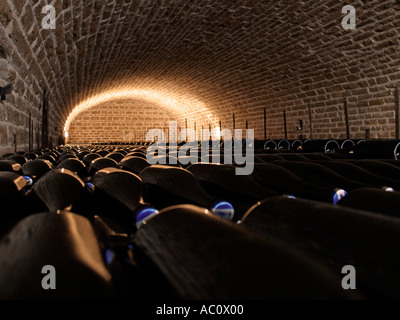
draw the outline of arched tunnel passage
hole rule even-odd
[[[205,300],[324,299],[399,298],[400,202],[400,116],[399,95],[400,75],[399,0],[338,1],[296,0],[0,0],[0,249],[0,299],[113,298],[132,299],[144,311],[155,315],[154,299]],[[235,305],[214,305],[207,310],[238,311]],[[187,128],[194,132],[195,141],[181,133]],[[168,143],[152,144],[167,135]],[[166,304],[155,313],[166,313]],[[244,134],[232,129],[251,129]]]
[[[299,120],[303,120],[303,135],[308,135],[310,125],[307,108],[308,102],[312,105],[314,129],[314,138],[345,138],[346,132],[342,100],[348,98],[349,105],[349,121],[353,138],[363,138],[368,129],[372,138],[389,138],[395,136],[394,103],[394,88],[398,87],[399,41],[397,36],[398,4],[396,0],[372,1],[355,6],[357,17],[356,29],[347,30],[342,27],[342,2],[316,1],[311,4],[301,1],[224,1],[206,0],[194,3],[186,1],[134,1],[126,0],[81,2],[81,1],[53,1],[56,17],[55,29],[43,29],[43,2],[5,0],[1,2],[0,39],[0,87],[11,83],[13,89],[0,104],[1,152],[13,151],[16,136],[19,148],[26,150],[32,138],[36,147],[42,133],[42,93],[45,88],[49,102],[48,130],[49,141],[56,141],[69,116],[77,106],[100,93],[119,88],[151,88],[156,91],[170,91],[176,95],[189,95],[202,102],[216,118],[211,121],[220,122],[226,127],[231,129],[233,112],[239,127],[244,128],[246,123],[255,130],[255,138],[264,138],[263,112],[266,107],[268,138],[282,138],[284,134],[282,114],[286,109],[288,138],[298,138],[301,133],[296,130]],[[182,119],[193,118],[191,113],[182,112]]]

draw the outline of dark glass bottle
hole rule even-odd
[[[87,177],[89,173],[87,168],[83,162],[83,161],[76,159],[66,159],[58,164],[57,168],[62,169],[67,169],[71,171],[77,175],[81,178],[83,178]]]
[[[0,160],[0,171],[5,171],[18,173],[21,169],[21,165],[15,161],[11,160]]]
[[[119,164],[121,169],[127,171],[131,172],[137,175],[138,175],[146,168],[150,165],[147,160],[141,157],[131,156],[126,156]]]
[[[393,159],[397,160],[400,159],[400,140],[382,139],[375,139],[371,140],[366,140],[359,143],[351,147],[341,150],[340,152],[346,155],[350,158],[359,159]]]
[[[349,162],[375,174],[386,178],[398,180],[400,181],[400,168],[390,163],[387,163],[383,161],[375,160],[346,160],[346,162]]]
[[[149,219],[158,214],[158,211],[150,205],[144,202],[142,194],[143,190],[143,181],[136,175],[129,172],[114,168],[106,168],[97,172],[93,177],[91,182],[93,185],[93,198],[91,203],[92,211],[100,216],[103,215],[118,222],[128,233],[133,233],[136,229],[141,227]]]
[[[356,287],[357,291],[369,298],[400,298],[400,279],[398,275],[400,260],[398,253],[400,249],[400,222],[392,218],[359,210],[350,209],[314,201],[301,199],[290,199],[282,197],[266,200],[250,209],[242,220],[242,226],[268,236],[272,236],[305,251],[322,260],[337,273],[341,272],[343,266],[350,265],[356,268]]]
[[[335,152],[339,150],[340,150],[340,146],[338,142],[335,140],[309,140],[303,144],[301,148],[302,151],[308,153],[317,152],[328,153]]]
[[[288,245],[269,236],[261,236],[246,229],[209,214],[205,209],[190,205],[181,205],[164,209],[144,227],[137,231],[134,239],[135,255],[138,265],[154,265],[153,273],[149,278],[149,286],[153,287],[155,292],[159,291],[159,284],[152,281],[155,274],[161,274],[177,293],[180,299],[214,300],[257,299],[323,299],[334,298],[349,299],[354,298],[354,293],[343,290],[340,284],[341,279],[334,273],[326,269],[321,262],[311,258],[298,250],[295,250]]]
[[[46,174],[35,183],[32,190],[43,202],[51,212],[56,212],[60,210],[70,210],[75,201],[82,195],[85,186],[83,182],[79,177],[69,170],[65,169],[54,169]]]
[[[301,179],[310,183],[322,186],[333,188],[340,188],[346,190],[352,190],[357,188],[368,187],[374,187],[368,184],[363,184],[352,180],[342,176],[331,170],[319,164],[307,161],[297,162],[299,161],[274,161],[270,164],[275,164],[287,169],[297,176]]]
[[[208,209],[215,214],[221,216],[230,220],[234,219],[234,208],[228,201],[210,196],[202,187],[194,175],[190,172],[184,169],[158,165],[154,165],[147,168],[141,172],[140,177],[146,185],[145,194],[145,199],[158,208],[164,208],[178,204],[195,204]]]
[[[349,192],[345,199],[338,202],[339,205],[346,207],[362,210],[374,212],[391,216],[396,218],[400,218],[400,213],[398,209],[400,206],[400,192],[392,192],[388,190],[373,188],[365,188],[363,189],[357,189]]]
[[[290,194],[299,197],[327,202],[336,204],[342,197],[346,195],[346,191],[342,189],[325,187],[312,184],[301,179],[285,168],[270,163],[268,164],[256,164],[252,176],[253,179],[261,185],[278,193],[285,194]]]
[[[360,183],[374,186],[380,188],[387,187],[391,187],[397,190],[400,190],[400,180],[397,180],[378,175],[360,166],[355,165],[353,162],[345,161],[318,161],[314,162],[330,169],[339,174],[352,180]]]
[[[84,217],[68,212],[61,212],[57,214],[51,212],[31,215],[18,222],[0,243],[0,263],[2,271],[0,275],[0,299],[29,299],[107,299],[113,297],[112,277],[106,268],[100,251],[99,244],[90,222]],[[43,290],[49,286],[56,290]]]
[[[37,159],[30,161],[23,165],[21,169],[24,176],[28,177],[33,180],[33,184],[35,182],[41,177],[45,174],[53,169],[53,167],[52,163],[46,160],[42,159]]]
[[[28,184],[26,180],[21,176],[15,172],[1,171],[0,174],[0,200],[2,204],[3,208],[0,217],[0,223],[7,221],[17,220],[21,218],[24,214],[25,204],[25,195],[28,189]]]
[[[119,167],[118,163],[114,160],[110,158],[96,158],[91,162],[89,170],[89,174],[92,176],[97,172],[103,169],[108,168],[119,168]]]
[[[28,162],[28,159],[26,158],[22,155],[20,155],[16,154],[16,155],[11,156],[7,158],[7,160],[11,160],[16,162],[20,164],[21,166],[27,162]]]
[[[258,201],[262,200],[266,198],[281,195],[278,193],[267,189],[256,182],[249,176],[241,175],[243,176],[236,175],[236,167],[227,165],[207,164],[200,164],[191,165],[188,169],[200,182],[205,191],[214,198],[225,199],[235,207],[235,219],[240,219],[248,208]]]

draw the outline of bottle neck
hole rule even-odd
[[[159,214],[159,211],[153,207],[149,205],[145,204],[140,206],[136,209],[134,214],[136,227],[138,229],[144,225],[150,220]]]
[[[226,201],[220,200],[214,200],[209,207],[209,210],[215,215],[228,220],[233,220],[235,212],[234,208],[232,204]]]

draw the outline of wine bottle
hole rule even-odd
[[[197,164],[197,163],[201,162],[201,157],[193,156],[180,156],[178,160],[179,160],[179,163],[182,168],[186,168],[191,165],[193,164]],[[225,155],[221,155],[222,160],[224,156]]]
[[[304,162],[290,161],[274,161],[270,164],[275,164],[287,169],[297,176],[301,179],[310,183],[322,186],[333,188],[338,188],[343,189],[349,191],[357,188],[368,187],[373,187],[372,185],[366,184],[362,184],[342,176],[331,170],[321,165],[315,163],[303,161]]]
[[[150,165],[147,160],[141,157],[131,156],[126,156],[119,164],[121,169],[127,171],[131,172],[137,175],[138,175],[146,168]]]
[[[143,182],[139,177],[132,173],[114,168],[106,168],[97,172],[93,177],[92,182],[94,186],[93,199],[93,208],[94,212],[98,211],[105,216],[115,220],[123,227],[125,228],[127,233],[133,233],[150,219],[158,214],[158,210],[143,201]]]
[[[110,158],[97,158],[91,162],[89,170],[89,174],[93,176],[95,173],[105,168],[119,168],[119,167],[118,163],[114,160]]]
[[[179,162],[179,159],[174,157],[170,155],[164,156],[166,155],[160,155],[158,156],[148,156],[147,159],[149,163],[153,165],[156,164],[168,165],[167,166],[182,168]]]
[[[0,242],[0,263],[2,271],[0,275],[0,299],[101,299],[112,298],[114,295],[111,276],[104,264],[96,237],[90,222],[85,218],[72,213],[63,212],[59,214],[49,213],[42,213],[29,216],[18,223]],[[56,290],[44,290],[50,288]]]
[[[400,190],[400,181],[398,180],[383,177],[373,173],[365,169],[350,162],[346,161],[318,161],[314,162],[330,169],[339,174],[352,180],[363,184],[372,185],[379,188],[387,187],[391,187]]]
[[[301,150],[301,148],[303,144],[304,143],[300,140],[291,140],[289,141],[290,145],[290,149],[293,150],[298,151],[296,150]]]
[[[278,160],[286,160],[283,158],[278,154],[257,154],[257,157],[263,161],[263,162],[267,162],[267,163],[271,161]]]
[[[384,161],[372,160],[346,160],[346,162],[348,162],[358,166],[377,175],[387,178],[391,179],[400,180],[400,168],[392,164],[383,162]]]
[[[37,160],[38,159],[43,160],[46,160],[52,163],[52,165],[56,165],[56,160],[54,156],[49,154],[45,154],[38,156]]]
[[[59,163],[67,159],[76,159],[80,160],[79,159],[76,155],[70,153],[66,153],[68,154],[62,155],[60,156],[58,161]]]
[[[363,141],[351,147],[344,149],[340,152],[346,155],[350,158],[359,159],[393,159],[397,160],[400,159],[400,140],[384,139],[374,139]]]
[[[125,157],[128,153],[127,149],[117,148],[119,149],[117,149],[112,153],[119,153],[123,155]]]
[[[331,153],[340,150],[340,146],[338,142],[335,140],[309,140],[302,145],[301,150],[304,152],[309,153],[316,152]]]
[[[235,209],[235,220],[240,219],[248,208],[250,206],[257,202],[266,198],[280,195],[277,193],[265,188],[252,179],[250,176],[242,176],[236,175],[235,166],[211,164],[205,164],[201,163],[190,166],[187,170],[191,172],[200,182],[205,191],[211,196],[215,198],[224,199],[233,205]]]
[[[332,153],[324,154],[327,156],[332,159],[337,160],[345,160],[349,158],[345,155],[337,152],[336,153]]]
[[[308,159],[301,154],[297,153],[279,153],[279,157],[283,158],[284,160],[293,161],[307,161]]]
[[[5,171],[18,173],[21,169],[21,165],[13,160],[0,160],[0,171]]]
[[[82,150],[75,156],[77,156],[79,160],[83,160],[85,156],[91,153],[90,151],[86,150]]]
[[[82,160],[85,165],[89,168],[91,163],[92,163],[92,161],[98,158],[99,158],[103,157],[99,154],[97,153],[89,153],[88,155],[84,156]]]
[[[340,145],[340,149],[346,149],[352,147],[356,144],[353,140],[347,139],[340,139],[342,140],[337,140],[338,144]]]
[[[256,164],[252,175],[251,176],[254,180],[267,189],[273,190],[278,193],[294,195],[295,197],[299,197],[327,202],[336,204],[339,200],[347,194],[345,190],[337,188],[331,188],[315,185],[301,179],[288,170],[280,166],[268,163],[269,164]]]
[[[159,209],[178,204],[193,204],[201,206],[208,209],[213,213],[217,215],[230,220],[234,220],[234,207],[228,201],[211,197],[202,187],[194,175],[189,171],[184,169],[158,165],[154,165],[147,168],[141,172],[140,177],[146,186],[145,199]]]
[[[60,210],[69,211],[72,207],[73,203],[82,195],[85,185],[79,177],[72,172],[66,169],[54,169],[46,174],[40,179],[36,183],[33,188],[33,192],[39,197],[51,212],[56,212]]]
[[[38,155],[32,152],[27,152],[29,153],[25,153],[24,156],[26,159],[31,160],[37,159]]]
[[[132,152],[128,153],[126,157],[139,157],[145,159],[146,159],[146,154],[144,152],[134,151],[136,152]]]
[[[400,203],[400,192],[393,192],[389,190],[380,189],[374,188],[365,188],[363,189],[357,189],[352,191],[348,193],[348,198],[342,200],[337,203],[340,205],[346,207],[378,213],[383,214],[397,218],[400,218],[400,214],[398,210]]]
[[[19,174],[24,178],[27,183],[27,191],[26,189],[24,200],[22,204],[24,207],[24,211],[23,209],[25,215],[36,213],[41,211],[46,210],[46,207],[40,199],[33,193],[31,191],[36,182],[43,176],[47,173],[51,171],[53,167],[52,163],[47,160],[41,159],[37,159],[26,162],[20,169]]]
[[[277,142],[278,151],[279,150],[289,150],[291,149],[291,145],[289,141],[285,139],[283,139]]]
[[[3,209],[0,218],[0,222],[12,220],[18,220],[25,213],[23,212],[24,206],[24,198],[26,193],[28,189],[27,182],[24,178],[15,172],[0,171],[0,200],[3,205],[4,211]]]
[[[30,177],[34,182],[36,181],[45,174],[53,169],[53,167],[52,163],[47,160],[41,159],[37,159],[30,161],[23,165],[21,169],[24,176]]]
[[[327,154],[319,153],[301,153],[302,156],[309,160],[315,161],[316,160],[326,160],[328,161],[333,159],[331,157],[326,155]]]
[[[380,162],[388,163],[397,167],[400,167],[400,162],[399,160],[389,159],[379,159]]]
[[[212,215],[205,209],[190,205],[181,205],[164,209],[137,232],[134,239],[135,255],[139,271],[142,266],[153,265],[155,269],[146,279],[155,292],[159,291],[159,284],[152,280],[158,274],[158,278],[164,278],[181,299],[212,300],[263,299],[355,299],[354,293],[342,289],[338,274],[329,271],[318,261],[269,236],[260,236],[243,228]]]
[[[51,149],[51,151],[48,151],[43,154],[48,155],[49,155],[53,157],[56,161],[58,161],[61,155],[61,153],[56,151],[57,150]]]
[[[110,153],[104,158],[109,158],[114,160],[118,163],[124,159],[125,155],[123,153],[119,152],[115,152],[117,151]]]
[[[1,158],[3,160],[4,160],[9,157],[14,155],[14,153],[6,153],[2,155]]]
[[[400,248],[400,222],[384,216],[363,211],[345,208],[314,201],[301,199],[290,199],[282,197],[266,200],[250,209],[242,220],[242,226],[265,235],[269,235],[286,242],[299,249],[305,250],[314,256],[324,261],[333,270],[340,274],[343,267],[349,265],[356,269],[356,290],[368,298],[399,298],[400,279],[398,275],[400,260],[398,253]]]
[[[27,162],[28,162],[28,159],[21,155],[16,154],[16,155],[11,156],[6,158],[6,160],[9,160],[14,161],[20,164],[21,166]]]
[[[103,157],[105,157],[111,152],[107,150],[100,150],[95,153],[97,153],[101,155]]]
[[[89,173],[87,168],[83,162],[83,161],[76,159],[67,159],[58,164],[57,168],[62,169],[67,169],[77,175],[81,178],[83,178],[87,177]]]
[[[264,147],[265,150],[277,150],[278,148],[278,147],[277,143],[273,140],[267,140],[269,141],[265,142]]]

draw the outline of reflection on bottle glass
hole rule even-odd
[[[336,204],[347,195],[347,192],[343,189],[336,189],[334,194],[333,197],[333,204]]]
[[[105,256],[106,264],[109,265],[112,263],[116,256],[115,252],[113,250],[109,249],[108,248],[105,252]]]
[[[153,217],[158,214],[159,214],[158,210],[154,209],[156,208],[149,207],[143,208],[145,209],[140,210],[136,217],[136,226],[138,229],[145,223]]]
[[[23,176],[23,177],[27,182],[28,186],[32,186],[33,184],[33,179],[31,177],[27,176]]]
[[[233,205],[228,202],[224,201],[223,201],[216,203],[210,210],[216,215],[229,220],[233,220],[234,214],[234,209]]]
[[[95,188],[94,184],[93,184],[89,182],[89,183],[86,184],[87,190],[91,193],[93,193]]]

